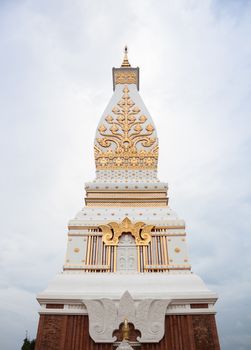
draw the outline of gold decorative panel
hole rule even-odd
[[[115,74],[115,84],[137,84],[137,72],[135,71],[126,70],[124,71],[117,71],[113,74]]]
[[[121,223],[111,222],[106,225],[100,225],[99,227],[102,231],[103,235],[102,240],[106,245],[110,245],[114,246],[118,245],[119,240],[120,236],[124,233],[131,233],[135,237],[135,241],[136,245],[144,245],[142,246],[148,245],[151,240],[151,230],[155,227],[151,225],[146,225],[145,223],[141,222],[132,223],[129,218],[126,217]]]
[[[99,137],[96,138],[95,153],[96,169],[157,169],[158,151],[158,141],[154,134],[154,127],[151,123],[147,123],[147,117],[140,113],[140,109],[135,104],[129,96],[129,90],[127,86],[124,86],[122,98],[112,110],[113,115],[107,115],[104,124],[100,124],[98,128]]]

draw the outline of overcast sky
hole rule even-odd
[[[169,183],[170,206],[186,221],[191,262],[194,272],[199,274],[211,289],[219,294],[217,321],[222,350],[251,350],[251,232],[251,191],[250,187],[251,167],[251,2],[242,0],[196,0],[155,1],[39,0],[0,0],[0,92],[1,212],[0,348],[6,350],[19,350],[27,329],[31,338],[36,336],[39,307],[35,299],[38,292],[42,291],[62,268],[67,242],[67,222],[83,207],[84,183],[93,179],[95,175],[93,145],[96,125],[112,93],[111,68],[120,66],[124,44],[128,44],[130,64],[140,67],[140,92],[157,126],[160,145],[159,178]]]

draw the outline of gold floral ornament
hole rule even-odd
[[[100,225],[99,227],[103,233],[102,240],[106,245],[110,245],[114,246],[118,245],[119,240],[120,236],[124,233],[131,233],[135,240],[136,245],[144,245],[142,246],[148,245],[151,240],[151,230],[155,227],[152,225],[147,225],[143,222],[132,223],[129,218],[126,217],[121,223],[111,222],[106,225]]]
[[[129,96],[129,90],[127,86],[124,86],[122,98],[112,110],[113,115],[107,115],[105,119],[105,124],[99,125],[98,130],[100,137],[96,138],[97,143],[95,146],[95,157],[97,169],[135,169],[139,168],[148,169],[157,169],[158,151],[158,144],[157,139],[154,134],[154,129],[153,125],[147,122],[147,117],[140,113],[140,109],[135,104]]]

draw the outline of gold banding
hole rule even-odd
[[[168,264],[168,260],[167,247],[166,236],[163,236],[164,246],[164,250],[165,264],[167,265]]]
[[[114,272],[116,272],[117,268],[117,246],[114,246]]]
[[[98,235],[102,235],[102,233],[98,232],[99,230],[99,226],[95,225],[88,225],[82,224],[84,225],[80,226],[69,225],[68,228],[71,231],[67,234],[70,236],[81,236]],[[176,225],[178,226],[154,226],[154,231],[150,234],[153,235],[160,235],[159,231],[164,230],[163,235],[168,236],[166,237],[173,236],[181,237],[185,236],[185,232],[180,233],[180,232],[175,233],[173,232],[170,233],[167,231],[179,229],[185,229],[185,227],[181,225]],[[95,230],[95,232],[91,232],[81,234],[72,232],[72,230]]]
[[[157,201],[148,202],[146,201],[138,201],[140,200],[134,201],[107,201],[92,201],[86,200],[86,206],[88,207],[105,208],[110,207],[108,208],[127,207],[127,208],[134,207],[141,207],[139,208],[152,207],[165,208],[167,205],[167,200]]]
[[[141,272],[140,255],[140,246],[137,246],[137,251],[138,265],[138,272]]]
[[[111,222],[106,225],[100,225],[99,227],[103,233],[102,240],[106,245],[118,245],[119,240],[120,236],[124,233],[131,233],[135,237],[135,241],[136,245],[148,245],[151,240],[151,230],[155,227],[152,225],[147,225],[143,222],[132,223],[130,219],[127,216],[121,223]]]
[[[112,207],[122,206],[137,207],[137,206],[146,207],[152,206],[153,207],[160,207],[167,206],[168,202],[167,192],[166,190],[158,191],[129,191],[125,190],[123,191],[119,190],[113,191],[93,191],[87,190],[87,195],[85,199],[86,206],[97,207],[107,206]]]
[[[160,199],[165,198],[165,200],[167,196],[167,192],[166,190],[158,191],[155,190],[149,191],[144,190],[140,191],[127,191],[123,190],[106,191],[99,190],[93,191],[87,190],[86,194],[88,199],[92,198],[97,199],[145,199],[149,200],[152,199]]]

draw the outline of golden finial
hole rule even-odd
[[[124,51],[124,57],[121,67],[131,67],[131,66],[128,60],[127,54],[128,52],[127,46],[126,44]]]
[[[123,340],[128,340],[129,338],[129,332],[130,328],[129,327],[128,320],[125,318],[122,328],[122,332]]]

